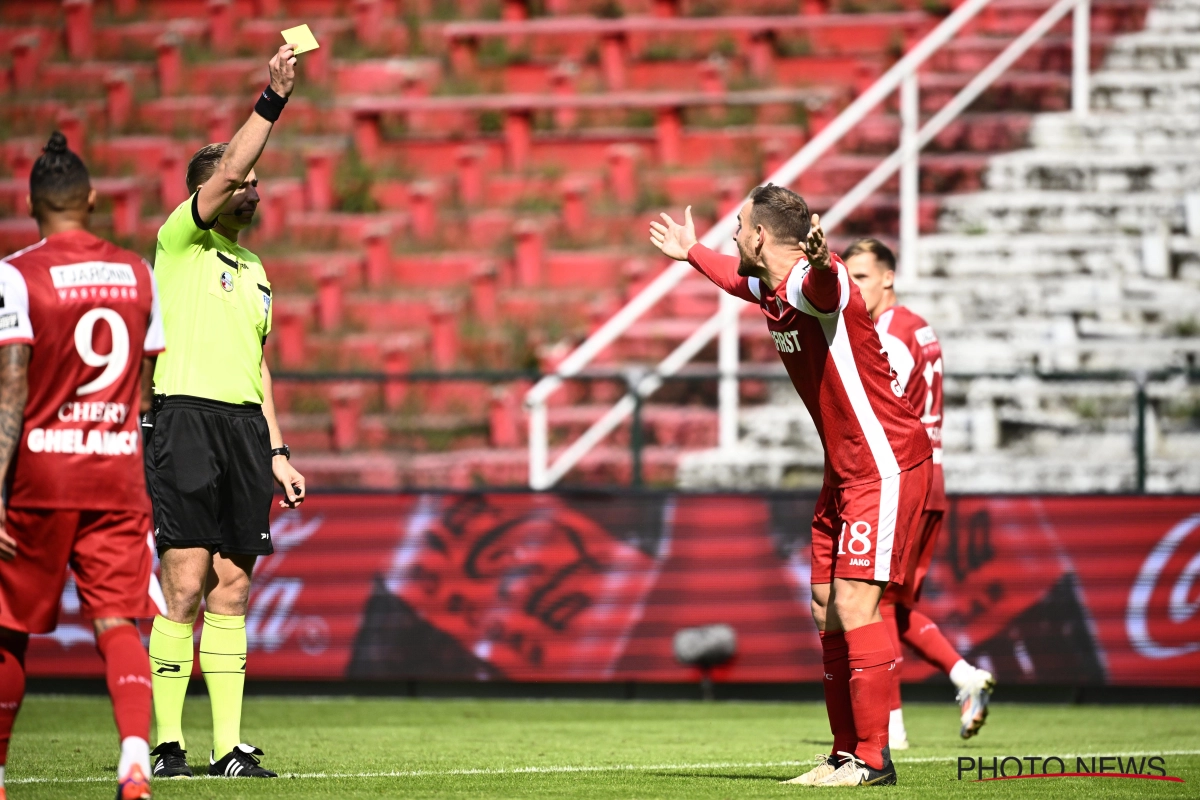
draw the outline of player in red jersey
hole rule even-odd
[[[0,787],[12,726],[25,691],[24,658],[29,635],[54,631],[69,564],[74,575],[83,614],[92,621],[121,739],[117,799],[149,798],[150,664],[134,620],[153,616],[158,610],[149,593],[152,580],[151,511],[143,472],[138,422],[154,357],[165,349],[153,275],[144,259],[94,236],[86,229],[95,197],[85,165],[56,131],[31,172],[29,204],[44,239],[0,261],[0,470],[6,477],[6,504],[0,508]]]
[[[915,608],[932,559],[947,506],[942,463],[943,362],[940,345],[931,326],[919,316],[898,303],[894,289],[895,255],[877,239],[861,239],[842,253],[852,281],[858,286],[890,362],[912,406],[920,416],[933,448],[933,483],[912,548],[905,584],[887,588],[881,607],[897,656],[891,703],[890,742],[895,750],[909,747],[901,709],[900,685],[902,662],[901,642],[906,643],[920,656],[946,673],[956,686],[961,710],[960,735],[965,739],[975,735],[986,720],[989,699],[996,682],[990,672],[973,667],[961,657],[932,620]]]
[[[814,619],[823,639],[826,705],[834,738],[832,753],[821,755],[815,768],[791,782],[829,786],[889,784],[897,781],[888,746],[888,706],[895,653],[878,608],[885,586],[904,582],[908,545],[930,488],[932,453],[928,439],[889,366],[858,289],[850,282],[844,263],[830,254],[818,220],[798,194],[769,184],[755,189],[740,211],[736,241],[740,257],[722,256],[697,243],[689,207],[682,226],[663,213],[663,223],[651,222],[651,241],[669,257],[689,262],[725,291],[759,306],[780,357],[817,428],[826,454],[824,484],[813,522],[812,582]]]

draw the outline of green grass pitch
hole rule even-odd
[[[731,703],[251,698],[245,704],[243,736],[266,751],[265,765],[292,776],[270,781],[205,778],[155,783],[156,798],[376,798],[381,797],[512,798],[775,798],[845,792],[778,784],[808,768],[802,764],[827,745],[828,729],[822,705],[811,703]],[[997,703],[981,735],[965,743],[958,739],[955,705],[910,704],[905,711],[912,748],[896,755],[900,786],[857,790],[886,798],[1169,798],[1200,797],[1200,709],[1189,707],[1020,705]],[[117,750],[115,730],[106,697],[30,696],[18,719],[8,765],[9,798],[111,798]],[[1049,779],[970,783],[956,781],[957,756],[1165,753],[1166,773],[1184,778],[1186,783],[1116,779]],[[194,767],[206,762],[209,743],[208,705],[203,698],[189,697],[184,721]]]

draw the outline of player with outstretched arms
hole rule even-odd
[[[992,674],[966,663],[940,631],[937,625],[915,607],[933,556],[947,506],[942,462],[943,362],[937,335],[924,319],[899,303],[894,290],[895,256],[881,241],[868,238],[855,242],[842,254],[851,279],[858,286],[869,314],[907,399],[921,418],[933,448],[933,484],[915,536],[903,586],[888,586],[880,608],[889,629],[897,657],[890,708],[890,743],[895,750],[909,747],[901,707],[900,683],[902,668],[901,641],[948,675],[956,687],[961,710],[960,735],[965,739],[975,735],[984,723],[995,682]]]
[[[783,187],[769,185],[755,189],[738,214],[737,257],[723,256],[697,243],[689,206],[681,226],[667,215],[651,225],[651,241],[667,256],[690,263],[726,292],[759,306],[781,360],[814,421],[825,449],[825,477],[812,524],[812,611],[822,640],[827,710],[834,739],[832,753],[820,755],[814,769],[788,782],[824,786],[889,785],[897,781],[888,746],[888,709],[895,652],[878,607],[886,585],[904,582],[909,540],[915,530],[930,487],[933,457],[927,434],[906,400],[885,356],[858,289],[850,282],[845,265],[830,253],[816,214],[811,216],[803,198]]]
[[[6,476],[6,502],[0,509],[0,771],[0,799],[9,738],[25,689],[24,658],[30,635],[54,631],[69,564],[74,576],[83,616],[92,621],[119,732],[118,800],[149,798],[150,664],[134,620],[159,613],[150,593],[152,584],[151,511],[142,467],[138,409],[149,400],[148,385],[155,357],[165,346],[153,272],[143,259],[88,232],[88,220],[96,198],[85,165],[56,131],[31,172],[29,205],[43,239],[0,262],[0,473]]]

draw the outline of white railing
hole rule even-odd
[[[901,125],[900,146],[821,217],[826,233],[834,229],[899,170],[900,174],[900,275],[914,277],[919,233],[919,153],[1031,47],[1073,10],[1072,110],[1079,115],[1088,114],[1090,34],[1090,0],[1058,0],[922,126],[920,120],[918,69],[993,0],[967,0],[764,182],[790,185],[892,93],[899,90]],[[738,322],[740,313],[751,306],[723,293],[719,309],[656,367],[629,377],[630,391],[550,464],[548,399],[568,379],[576,375],[694,270],[688,263],[676,261],[561,362],[554,374],[541,379],[526,395],[529,418],[529,481],[532,489],[549,489],[634,411],[635,407],[701,351],[714,337],[718,337],[718,366],[719,446],[732,447],[738,439]],[[699,241],[707,246],[731,253],[737,208],[720,219]]]

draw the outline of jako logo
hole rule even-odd
[[[1140,570],[1129,596],[1126,617],[1126,631],[1133,648],[1142,656],[1152,659],[1163,659],[1186,655],[1200,651],[1200,641],[1192,641],[1172,646],[1161,644],[1150,635],[1148,615],[1149,607],[1162,574],[1180,547],[1200,524],[1200,514],[1196,514],[1175,525],[1153,549]],[[1194,618],[1200,607],[1200,599],[1189,602],[1189,597],[1200,573],[1200,547],[1181,569],[1170,592],[1166,615],[1171,624],[1180,625]]]
[[[958,757],[957,779],[980,781],[1044,778],[1091,778],[1096,777],[1160,780],[1184,783],[1182,778],[1168,775],[1163,756],[1107,756],[1023,756],[995,756],[988,758]],[[1070,766],[1074,771],[1068,772]]]

